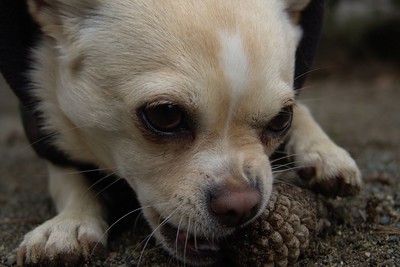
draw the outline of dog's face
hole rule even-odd
[[[290,127],[294,94],[292,90],[295,52],[301,33],[288,14],[300,11],[308,1],[259,0],[231,1],[144,0],[140,1],[71,0],[67,1],[31,1],[31,11],[50,38],[45,39],[37,55],[41,64],[37,72],[43,70],[45,78],[37,83],[42,87],[51,88],[37,94],[51,103],[42,105],[50,129],[60,133],[58,145],[76,159],[93,162],[104,168],[109,168],[129,182],[137,194],[146,218],[164,247],[179,258],[202,264],[214,261],[219,251],[218,240],[254,218],[265,208],[270,194],[273,179],[269,156],[283,140]]]

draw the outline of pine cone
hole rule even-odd
[[[295,264],[299,256],[307,249],[315,234],[317,223],[317,208],[318,200],[316,195],[310,191],[295,186],[284,184],[279,184],[274,187],[267,209],[258,219],[229,238],[227,244],[226,250],[231,261],[237,266],[291,266]]]
[[[239,267],[250,266],[261,267],[274,266],[278,267],[285,266],[293,266],[297,261],[300,254],[304,253],[315,236],[320,207],[316,194],[310,191],[293,185],[283,184],[275,185],[267,207],[263,214],[257,219],[244,228],[238,231],[227,239],[223,246],[224,256],[225,260],[215,266],[235,266]],[[156,266],[160,267],[169,266],[181,266],[157,245],[148,244],[146,252],[142,259],[140,266]]]

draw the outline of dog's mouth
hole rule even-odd
[[[160,232],[164,239],[169,250],[178,258],[186,262],[191,263],[195,265],[208,265],[216,262],[221,259],[223,255],[221,243],[217,240],[211,240],[207,238],[196,235],[185,230],[181,230],[168,223],[166,223],[160,228]]]

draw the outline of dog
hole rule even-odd
[[[210,265],[216,262],[221,249],[219,241],[256,218],[266,207],[274,181],[271,156],[282,145],[297,169],[307,174],[309,186],[326,195],[350,195],[358,192],[361,186],[360,172],[351,156],[328,137],[314,120],[306,106],[297,100],[294,88],[296,50],[302,37],[302,30],[298,23],[310,0],[248,0],[244,1],[186,0],[28,0],[31,15],[41,28],[43,36],[32,52],[34,64],[30,77],[34,84],[33,93],[38,102],[36,109],[41,115],[41,131],[53,133],[52,144],[75,162],[89,163],[104,171],[124,179],[134,191],[156,239],[171,255],[192,265]],[[79,169],[48,162],[49,186],[58,214],[26,234],[18,250],[18,264],[39,264],[58,260],[72,265],[82,258],[87,259],[97,244],[106,246],[109,223],[106,218],[107,211]]]

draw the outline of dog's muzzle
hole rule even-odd
[[[201,228],[196,223],[196,218],[191,218],[192,226],[189,222],[184,229],[179,225],[177,226],[170,223],[163,224],[160,230],[162,236],[169,251],[182,260],[195,265],[208,265],[213,264],[218,261],[223,257],[223,237],[234,232],[234,230],[248,223],[254,219],[260,211],[263,199],[259,189],[255,187],[240,185],[227,185],[220,186],[208,192],[206,204],[207,213],[210,221],[201,223],[213,232],[205,235]]]

